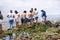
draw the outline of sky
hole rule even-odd
[[[0,10],[1,10],[3,15],[4,15],[6,18],[7,12],[8,14],[10,9],[15,10],[19,10],[17,11],[21,13],[25,10],[29,11],[31,7],[32,8],[37,8],[39,13],[40,14],[41,14],[40,10],[43,10],[41,9],[45,10],[47,15],[60,15],[60,0],[0,0]]]

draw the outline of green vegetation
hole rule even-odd
[[[60,24],[60,22],[56,22],[56,24]]]
[[[17,35],[23,32],[28,32],[29,34],[29,39],[34,40],[47,40],[48,38],[47,39],[48,35],[53,35],[54,36],[56,34],[60,35],[60,29],[58,28],[50,27],[49,25],[52,23],[48,22],[47,25],[45,25],[39,24],[38,26],[26,27],[22,28],[24,27],[21,25],[19,26],[18,30],[15,30],[13,27],[13,32],[11,33],[15,33]],[[0,38],[7,36],[9,34],[10,34],[8,30],[6,30],[1,33],[3,34],[0,34]]]

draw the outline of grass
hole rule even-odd
[[[45,30],[51,27],[49,26],[45,26],[41,24],[37,25],[39,26],[34,26],[30,28],[30,27],[23,28],[21,24],[18,29],[19,30],[15,30],[13,27],[13,32],[11,33],[15,33],[17,35],[23,32],[27,32],[31,35],[34,33],[39,33],[47,31]],[[7,30],[5,30],[1,33],[3,34],[0,34],[1,35],[0,38],[7,36],[9,33],[9,31]]]
[[[36,26],[32,26],[31,28],[29,27],[27,27],[23,28],[21,24],[18,28],[18,30],[15,30],[13,27],[13,32],[11,33],[15,33],[17,35],[23,32],[28,32],[29,33],[29,37],[31,40],[35,39],[33,40],[47,40],[46,35],[50,35],[52,33],[53,36],[53,33],[57,33],[60,34],[60,30],[57,30],[60,28],[53,28],[47,25],[38,24],[40,25]],[[0,34],[0,38],[2,38],[8,35],[10,33],[8,32],[10,31],[6,30],[1,33],[3,34]],[[47,29],[48,32],[46,32]]]

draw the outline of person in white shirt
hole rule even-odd
[[[36,26],[38,22],[38,13],[37,8],[34,8],[34,18],[36,22]]]
[[[12,30],[14,22],[15,14],[14,15],[13,10],[10,10],[10,13],[7,14],[7,18],[8,16],[10,26],[9,29]]]
[[[15,9],[15,19],[16,25],[16,29],[18,29],[19,23],[20,19],[19,21],[20,17],[20,13],[18,13]]]

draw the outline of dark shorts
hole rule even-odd
[[[21,23],[26,23],[27,22],[27,18],[23,19],[25,18],[21,18]]]
[[[38,20],[38,17],[35,17],[35,20]]]
[[[34,18],[30,19],[28,19],[28,23],[29,22],[32,20],[34,20]]]
[[[28,23],[29,22],[33,19],[28,19]]]

